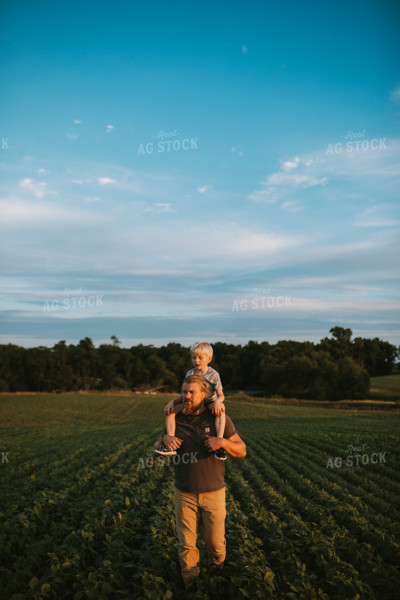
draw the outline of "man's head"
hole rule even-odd
[[[182,387],[182,395],[184,402],[184,407],[182,411],[185,414],[198,414],[204,407],[204,401],[207,397],[209,393],[209,387],[207,382],[204,377],[197,375],[191,375],[184,380]]]
[[[213,354],[213,350],[211,345],[206,342],[200,341],[202,342],[197,342],[191,346],[190,350],[192,361],[193,366],[200,371],[204,373],[207,369],[208,364],[211,362]]]

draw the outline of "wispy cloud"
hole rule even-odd
[[[289,171],[293,169],[298,167],[300,160],[297,156],[294,160],[290,161],[285,161],[282,166],[282,170],[285,171]]]
[[[382,207],[375,206],[368,208],[355,218],[354,225],[361,227],[392,227],[400,225],[400,221],[394,218],[391,218],[382,214]]]
[[[66,224],[74,224],[74,226],[88,225],[92,222],[96,221],[103,220],[101,216],[81,210],[73,209],[53,204],[42,202],[29,203],[17,198],[14,198],[0,201],[0,209],[2,216],[2,225],[8,230],[8,228],[20,228],[38,226],[46,226],[50,224],[58,224],[63,227]]]
[[[325,177],[319,179],[311,175],[305,174],[290,174],[282,171],[273,174],[269,176],[266,182],[266,185],[271,186],[299,187],[303,187],[307,188],[319,185],[325,185],[327,182],[327,178]]]
[[[263,264],[267,255],[271,265],[274,261],[281,260],[283,256],[288,255],[297,247],[302,244],[302,239],[298,236],[280,234],[263,230],[261,227],[246,227],[233,222],[229,222],[221,224],[212,223],[194,224],[191,220],[177,219],[170,223],[168,229],[161,223],[152,223],[141,224],[140,228],[135,229],[135,235],[132,235],[132,227],[118,234],[119,240],[125,241],[126,245],[131,247],[130,256],[141,256],[145,255],[151,260],[152,256],[159,255],[161,249],[170,262],[178,260],[184,269],[188,259],[193,264],[200,265],[206,269],[218,259],[229,265],[234,260],[238,263],[245,263],[249,260]],[[171,231],[176,231],[180,234],[171,239]],[[194,240],[202,240],[198,245]],[[190,247],[190,255],[186,252]],[[131,265],[135,264],[131,258]]]
[[[156,203],[155,206],[162,212],[171,212],[171,203]]]
[[[46,194],[47,184],[44,182],[39,182],[34,180],[30,178],[26,178],[20,181],[20,186],[23,190],[33,194],[38,198],[42,198]]]
[[[247,198],[259,202],[275,203],[282,198],[293,189],[303,188],[308,188],[318,186],[324,186],[329,181],[326,176],[318,176],[310,171],[313,161],[308,158],[302,159],[296,157],[292,160],[283,161],[280,171],[273,173],[267,177],[265,181],[260,182],[261,188],[251,193]]]
[[[107,177],[102,177],[98,179],[99,183],[102,185],[114,184],[118,182],[117,181],[111,178]]]
[[[203,186],[199,186],[197,189],[197,191],[201,194],[208,194],[206,193],[212,190],[212,186],[210,185],[205,185]]]
[[[361,311],[359,298],[346,300],[334,299],[330,301],[326,300],[305,298],[294,296],[291,300],[291,305],[284,308],[289,312],[304,312],[309,314],[318,313],[330,314],[339,312],[342,315],[355,315]],[[400,302],[396,301],[388,301],[384,302],[380,299],[378,300],[371,300],[367,301],[363,300],[362,309],[363,313],[390,312],[394,314],[400,310]]]
[[[304,206],[302,205],[297,201],[286,201],[281,204],[281,208],[286,211],[288,212],[292,212],[294,213],[303,210]]]
[[[344,141],[339,142],[333,141],[327,144],[327,148],[318,150],[312,155],[306,155],[282,161],[280,170],[270,174],[260,183],[258,188],[248,195],[249,200],[273,204],[293,194],[304,196],[306,190],[313,188],[336,193],[340,190],[340,196],[347,196],[357,190],[358,197],[365,197],[371,190],[371,183],[378,188],[380,182],[385,192],[394,194],[399,185],[398,178],[400,174],[400,145],[397,139],[389,140],[383,136],[362,140],[353,140],[348,146]],[[384,191],[381,186],[380,192]],[[365,142],[363,147],[361,141]]]
[[[243,148],[242,150],[241,146],[235,146],[231,148],[231,151],[241,157],[244,155]]]

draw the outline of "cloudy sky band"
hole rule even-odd
[[[81,6],[79,23],[61,3],[57,8],[45,0],[35,8],[24,0],[21,12],[10,4],[4,14],[2,78],[7,82],[0,103],[0,222],[4,291],[1,299],[2,341],[24,340],[24,345],[50,344],[57,338],[75,342],[89,334],[97,344],[115,334],[126,344],[191,340],[191,336],[244,342],[248,339],[321,339],[335,324],[350,326],[356,335],[376,334],[399,344],[399,298],[400,81],[397,60],[400,48],[394,25],[399,14],[390,2],[343,3],[317,8],[311,3],[290,2],[286,8],[266,3],[230,3],[228,23],[225,2],[210,3],[199,3],[197,11],[181,1],[168,7],[154,0],[143,6],[116,1],[109,11],[90,0]],[[253,290],[269,290],[270,297],[291,296],[291,306],[257,310],[250,307]],[[45,302],[65,299],[65,289],[81,289],[82,304],[61,312],[42,310]],[[103,295],[102,305],[83,306],[91,294]],[[231,311],[234,303],[248,299],[248,309]],[[73,41],[61,23],[74,32]],[[107,40],[99,34],[107,27]]]

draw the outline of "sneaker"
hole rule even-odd
[[[219,460],[226,460],[227,456],[225,451],[222,447],[215,452],[215,457]]]
[[[163,444],[161,444],[158,448],[153,451],[163,456],[172,455],[176,455],[176,451],[174,450],[169,449],[168,447]]]

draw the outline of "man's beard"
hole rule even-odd
[[[199,408],[200,405],[194,405],[193,403],[189,402],[190,403],[184,402],[184,406],[182,410],[182,413],[186,415],[193,414],[197,412]]]

